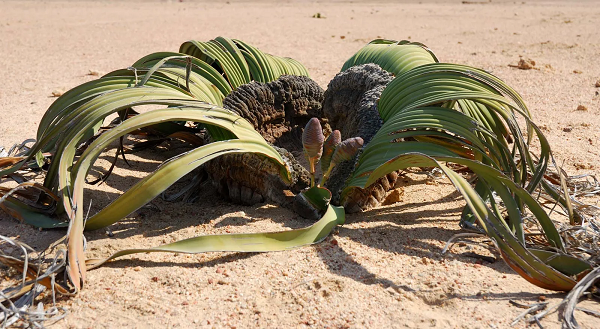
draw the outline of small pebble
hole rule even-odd
[[[579,111],[588,111],[588,108],[587,107],[583,105],[579,105],[576,110]]]

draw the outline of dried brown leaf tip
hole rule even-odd
[[[310,172],[313,173],[315,172],[315,165],[319,160],[321,156],[323,151],[324,137],[321,125],[317,118],[311,118],[305,127],[302,136],[302,140],[304,151],[310,166]]]
[[[323,147],[323,154],[321,158],[321,168],[323,172],[326,172],[329,167],[333,154],[336,148],[341,142],[341,134],[339,130],[334,130],[328,137],[325,141]]]

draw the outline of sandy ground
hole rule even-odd
[[[91,70],[103,73],[126,66],[154,51],[176,51],[181,43],[190,39],[207,40],[220,35],[242,39],[270,53],[294,57],[306,65],[314,79],[325,87],[347,58],[373,38],[408,39],[428,44],[442,61],[472,65],[493,72],[520,92],[547,136],[558,160],[570,174],[599,173],[600,99],[595,83],[600,77],[600,2],[591,1],[514,2],[499,1],[483,4],[467,4],[450,0],[438,3],[310,2],[47,2],[0,2],[0,145],[8,146],[34,136],[38,121],[53,100],[52,91],[66,90],[95,77],[87,75]],[[424,175],[409,174],[398,185],[404,193],[400,203],[347,218],[347,223],[321,244],[285,252],[265,254],[139,255],[112,262],[89,273],[89,282],[79,296],[58,302],[70,310],[66,319],[54,325],[58,328],[179,327],[290,327],[381,328],[385,327],[506,328],[522,310],[509,305],[509,299],[529,304],[545,298],[555,303],[565,295],[534,287],[500,261],[489,263],[465,256],[469,252],[499,257],[485,245],[459,245],[448,256],[439,254],[446,240],[460,231],[457,220],[464,202],[446,181],[433,181]],[[252,232],[302,227],[311,224],[291,212],[268,204],[251,207],[231,205],[205,190],[202,204],[152,202],[161,210],[143,209],[111,227],[115,237],[109,238],[103,230],[87,233],[90,254],[102,257],[121,248],[151,246],[201,234],[233,232]],[[133,169],[122,166],[104,186],[86,196],[94,199],[93,210],[108,202],[169,153],[153,161],[135,158]],[[18,238],[40,249],[66,233],[62,230],[41,232],[0,213],[0,234]],[[507,66],[518,62],[521,55],[536,60],[536,70],[521,70]],[[579,321],[585,328],[598,328],[599,320],[579,313]],[[557,313],[543,320],[544,327],[559,328]],[[311,18],[317,11],[326,19]],[[600,311],[598,303],[586,306]],[[582,104],[587,111],[576,110]]]

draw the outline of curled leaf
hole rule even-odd
[[[334,130],[328,137],[325,141],[323,147],[323,154],[321,158],[321,169],[324,174],[330,166],[331,159],[336,148],[341,142],[341,134],[339,130]]]
[[[333,166],[344,161],[352,159],[353,156],[357,154],[358,150],[362,147],[364,142],[361,137],[354,137],[345,140],[339,144],[336,148],[331,160],[331,166]]]
[[[302,140],[305,154],[310,165],[310,172],[313,173],[315,172],[315,165],[321,157],[323,150],[324,137],[320,123],[317,118],[311,118],[305,127],[302,136]]]
[[[330,203],[332,197],[331,192],[327,189],[322,187],[314,186],[296,195],[293,205],[294,211],[303,217],[309,219],[318,220],[327,209]]]

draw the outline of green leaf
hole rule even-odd
[[[305,191],[301,192],[301,195],[316,209],[320,211],[326,210],[330,203],[332,196],[331,192],[327,189],[319,186],[315,186],[310,188]]]
[[[319,242],[328,236],[335,226],[342,225],[345,221],[345,216],[343,207],[328,206],[325,214],[318,222],[306,228],[278,232],[266,233],[247,233],[237,234],[207,235],[186,239],[172,243],[157,247],[144,249],[128,249],[117,252],[105,259],[88,259],[86,263],[89,269],[95,268],[112,259],[136,253],[157,252],[196,253],[220,251],[239,252],[261,252],[284,251]]]
[[[553,268],[566,275],[571,276],[581,275],[583,272],[594,270],[590,264],[572,256],[566,254],[562,254],[550,251],[533,249],[529,248],[528,250],[542,261],[544,262]]]
[[[378,39],[373,41],[361,49],[354,55],[344,63],[341,72],[353,66],[370,63],[376,64],[385,70],[397,76],[413,68],[423,65],[437,62],[437,59],[430,50],[420,43],[400,42],[389,40]]]
[[[11,216],[18,219],[23,222],[36,227],[45,229],[49,228],[68,227],[68,222],[59,220],[31,207],[16,199],[7,199],[0,203],[0,207]]]

